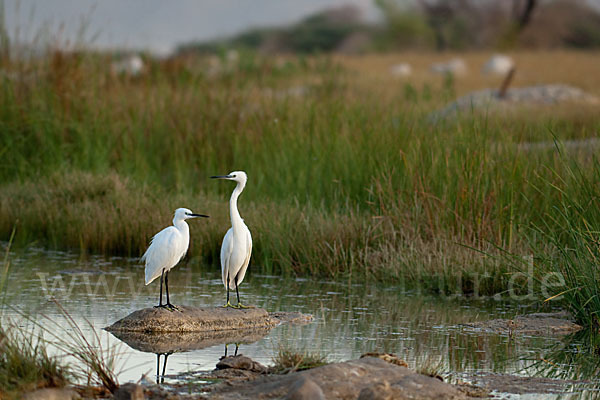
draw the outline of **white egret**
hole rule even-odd
[[[189,209],[183,208],[178,208],[175,212],[173,220],[173,225],[162,230],[152,238],[150,245],[142,257],[142,262],[145,262],[145,284],[147,285],[160,276],[160,295],[158,307],[172,309],[177,308],[171,304],[169,299],[168,278],[168,273],[185,255],[188,249],[190,240],[189,227],[185,220],[192,218],[201,217],[208,218],[208,215],[196,214],[192,213]],[[167,303],[163,305],[162,299],[163,276],[165,281]]]
[[[245,172],[241,171],[233,171],[229,175],[221,176],[213,176],[212,179],[223,179],[235,181],[237,184],[230,198],[230,214],[232,227],[227,232],[223,240],[220,256],[222,269],[222,277],[223,283],[227,289],[227,302],[224,307],[243,308],[248,308],[240,303],[239,290],[239,286],[243,280],[249,264],[252,248],[252,240],[251,233],[241,217],[237,207],[237,199],[242,192],[247,182],[247,176]],[[229,300],[229,290],[235,286],[238,302],[236,306],[232,306]]]

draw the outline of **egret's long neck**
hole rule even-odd
[[[189,235],[189,227],[185,220],[181,219],[174,218],[173,220],[173,224],[181,233],[185,235]]]
[[[237,201],[239,196],[242,192],[244,188],[245,184],[238,182],[236,187],[233,192],[230,201],[230,214],[232,226],[235,232],[238,228],[243,222],[243,221],[238,210]]]

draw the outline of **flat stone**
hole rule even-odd
[[[408,367],[408,364],[403,360],[399,358],[394,354],[388,353],[383,353],[369,352],[371,353],[366,353],[360,356],[360,358],[370,357],[374,357],[379,358],[389,363],[404,367]]]
[[[464,324],[465,327],[486,332],[509,335],[552,336],[558,336],[565,335],[579,331],[583,328],[574,322],[569,314],[562,312],[557,313],[537,313],[519,316],[512,319],[497,319]]]
[[[472,383],[478,387],[484,387],[489,390],[500,393],[507,393],[520,395],[545,394],[566,395],[575,393],[579,390],[583,390],[588,387],[595,393],[594,382],[591,381],[547,378],[519,376],[488,372],[479,372],[468,378]]]
[[[305,314],[298,312],[270,312],[269,315],[272,318],[278,321],[282,324],[284,323],[295,324],[305,324],[309,323],[313,321],[313,316],[309,314]]]
[[[71,389],[67,388],[43,388],[45,389],[40,389],[24,394],[23,399],[26,400],[73,400],[80,399],[78,393]]]
[[[280,321],[271,318],[265,309],[258,308],[238,309],[218,307],[208,307],[200,308],[185,306],[178,306],[179,310],[172,311],[162,308],[146,308],[134,312],[105,329],[110,332],[143,332],[147,333],[186,332],[203,332],[275,327]]]
[[[434,378],[419,374],[404,367],[389,363],[379,358],[367,357],[361,359],[332,364],[312,369],[284,375],[269,375],[261,377],[249,382],[240,382],[217,385],[211,388],[209,396],[213,395],[220,399],[275,398],[284,398],[290,395],[290,389],[301,379],[309,380],[319,387],[326,399],[356,399],[362,393],[363,398],[367,399],[371,398],[382,390],[394,399],[466,399],[466,395],[451,385]]]

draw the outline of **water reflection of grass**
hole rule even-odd
[[[576,333],[567,337],[561,342],[551,348],[547,351],[541,354],[540,359],[531,368],[535,370],[537,374],[542,374],[548,377],[567,380],[594,381],[595,385],[600,389],[600,382],[597,380],[600,375],[600,359],[599,355],[600,341],[600,337],[598,333],[585,330]]]
[[[531,375],[563,380],[565,389],[569,387],[572,392],[577,393],[577,398],[588,399],[596,399],[600,390],[600,359],[598,351],[600,347],[600,337],[597,332],[593,332],[589,330],[583,330],[566,337],[561,341],[539,353],[534,357],[528,357],[524,370]]]
[[[2,301],[0,305],[0,377],[0,398],[15,399],[23,397],[24,393],[46,388],[60,388],[77,383],[84,383],[79,388],[80,393],[103,392],[97,387],[91,387],[95,384],[112,394],[118,387],[115,369],[119,355],[116,351],[116,347],[103,348],[98,334],[93,325],[86,320],[86,334],[71,315],[54,299],[54,305],[59,309],[60,319],[43,315],[32,314],[26,310],[28,302],[14,301],[14,297],[8,295],[11,238],[7,245],[1,279],[0,294]],[[7,309],[20,318],[19,322],[5,316]],[[17,272],[16,277],[11,278],[13,282],[20,282],[22,277]]]
[[[274,354],[282,345],[286,348],[326,354],[331,362],[357,358],[365,352],[387,352],[396,354],[415,368],[432,360],[441,361],[440,372],[447,374],[454,372],[479,370],[509,372],[520,370],[526,364],[518,361],[523,352],[548,347],[548,340],[531,338],[517,338],[513,340],[503,336],[466,331],[460,324],[485,319],[514,315],[514,303],[493,300],[475,301],[464,298],[443,297],[411,292],[396,286],[377,283],[336,282],[320,280],[282,279],[276,276],[263,276],[252,272],[240,290],[252,303],[272,311],[299,311],[315,315],[315,322],[302,326],[279,326],[265,339],[255,345],[260,354]],[[27,279],[36,264],[50,276],[61,275],[68,287],[73,274],[85,274],[93,285],[90,293],[82,275],[78,277],[70,295],[58,298],[78,314],[84,315],[90,313],[109,323],[133,310],[154,304],[156,287],[143,287],[143,268],[129,265],[124,261],[109,262],[105,260],[87,261],[61,254],[52,254],[57,261],[51,261],[39,255],[28,262],[20,256],[12,277],[21,282],[21,286],[10,292],[8,297],[25,296],[26,306],[36,311],[47,294],[41,291],[38,277]],[[201,272],[186,265],[173,272],[171,283],[175,303],[202,306],[223,304],[225,292],[218,274]],[[110,294],[93,286],[102,274],[110,290]],[[146,290],[131,291],[128,279]],[[47,313],[52,311],[47,307],[40,310]]]

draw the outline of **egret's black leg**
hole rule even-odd
[[[154,307],[156,308],[161,308],[165,307],[162,303],[162,298],[163,282],[164,270],[163,268],[161,275],[160,286],[160,290],[159,305],[157,306]]]
[[[234,356],[237,356],[239,345],[240,344],[236,343],[236,347],[235,349]]]
[[[160,353],[157,353],[157,360],[156,377],[156,384],[159,384],[160,374]]]
[[[168,282],[168,270],[165,274],[165,283],[166,293],[167,301],[167,305],[170,305],[169,295]]]
[[[239,284],[236,276],[236,288],[237,300],[238,302],[235,308],[251,308],[251,307],[243,305],[240,301],[239,290]]]
[[[225,345],[225,350],[223,358],[226,358],[227,356],[228,349],[228,345],[226,343]]]
[[[166,290],[167,304],[166,302],[167,307],[170,307],[171,305],[169,297],[168,279],[168,270],[165,274],[165,286]]]
[[[166,293],[167,299],[166,308],[172,311],[174,310],[178,310],[178,307],[171,304],[170,301],[169,297],[168,280],[168,272],[170,271],[166,271],[165,275],[165,279]]]
[[[226,283],[227,291],[227,300],[226,304],[223,307],[225,308],[230,307],[234,308],[235,307],[231,305],[229,297],[229,290],[230,292],[229,283],[229,274],[227,274],[227,285]]]
[[[164,381],[166,370],[167,361],[168,355],[171,353],[165,353],[164,356],[164,361],[162,374],[161,379],[161,383],[164,383]]]

